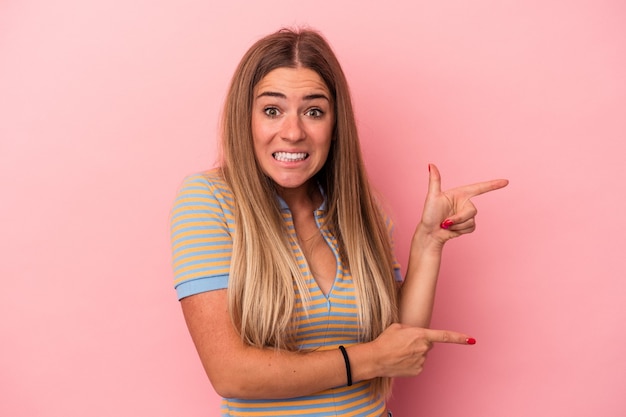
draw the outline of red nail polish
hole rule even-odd
[[[468,338],[467,340],[466,338],[466,343],[470,345],[472,345],[476,344],[476,340],[473,338]]]
[[[428,170],[430,173],[431,169],[430,164],[428,164]]]
[[[446,229],[447,229],[454,224],[453,222],[449,220],[445,220],[441,225],[441,228]]]

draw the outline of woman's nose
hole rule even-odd
[[[304,130],[301,119],[298,114],[292,114],[285,117],[282,127],[281,131],[281,135],[283,139],[291,141],[295,141],[303,139],[305,136]]]

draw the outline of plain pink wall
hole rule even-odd
[[[508,189],[477,198],[479,228],[475,234],[450,243],[445,256],[433,326],[471,333],[479,340],[475,347],[436,346],[421,377],[398,381],[392,405],[398,416],[478,417],[491,416],[623,416],[626,412],[626,332],[624,240],[626,125],[626,4],[622,1],[405,1],[401,2],[275,1],[256,2],[156,1],[3,0],[0,4],[0,272],[0,415],[37,417],[110,416],[217,416],[219,400],[204,375],[184,325],[172,285],[168,236],[168,213],[182,177],[213,165],[217,122],[227,83],[240,57],[254,40],[284,25],[307,24],[322,30],[332,43],[350,79],[370,175],[375,184],[384,191],[396,219],[398,256],[405,265],[408,241],[421,209],[430,161],[438,164],[447,187],[501,176],[512,180]]]

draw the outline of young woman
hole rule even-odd
[[[403,281],[392,251],[391,225],[372,193],[364,168],[348,86],[342,70],[328,43],[314,30],[282,30],[258,41],[246,52],[233,77],[225,105],[221,143],[223,157],[219,168],[186,178],[172,212],[172,243],[176,287],[186,322],[206,372],[216,392],[223,397],[222,416],[387,416],[386,403],[393,377],[419,375],[428,351],[434,342],[473,344],[475,340],[461,333],[428,329],[443,246],[447,240],[473,231],[476,211],[469,198],[507,185],[507,180],[496,180],[441,192],[438,168],[430,164],[430,184],[422,218],[413,237],[406,277]]]

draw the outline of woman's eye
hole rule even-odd
[[[264,109],[264,112],[267,116],[272,117],[276,117],[279,115],[279,111],[277,108],[273,107],[268,107]]]
[[[318,118],[322,117],[324,113],[319,109],[311,109],[307,111],[307,115],[314,118]]]

